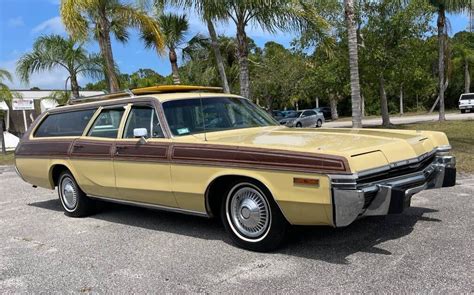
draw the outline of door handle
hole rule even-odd
[[[119,151],[127,149],[129,147],[123,146],[116,146],[115,149],[115,154],[119,154]]]
[[[84,148],[84,145],[76,145],[75,144],[74,149],[80,149]]]

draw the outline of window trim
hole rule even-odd
[[[137,106],[140,107],[148,107],[152,108],[155,112],[157,118],[163,135],[163,137],[157,138],[150,137],[146,139],[149,140],[157,140],[166,139],[168,138],[164,129],[163,126],[162,120],[161,120],[159,112],[154,104],[148,101],[143,101],[145,102],[130,103],[128,106],[128,112],[124,115],[125,119],[123,123],[123,127],[118,137],[118,139],[125,140],[131,140],[135,141],[138,139],[134,138],[126,138],[124,137],[125,133],[125,129],[128,119],[129,118],[132,111],[133,107]]]

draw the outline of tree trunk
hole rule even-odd
[[[1,150],[3,154],[6,154],[6,150],[4,134],[3,129],[4,131],[3,117],[0,117],[0,136],[1,146]]]
[[[250,83],[249,78],[248,55],[248,49],[247,38],[245,30],[245,24],[243,20],[238,22],[237,27],[237,36],[236,34],[237,42],[237,50],[240,72],[239,78],[240,84],[240,95],[250,99]]]
[[[174,48],[170,48],[169,51],[169,58],[171,65],[172,70],[173,84],[178,85],[181,83],[179,75],[179,72],[177,62],[177,56],[176,52]]]
[[[466,57],[465,61],[464,70],[465,79],[464,83],[465,93],[470,93],[470,82],[471,84],[469,68],[469,63]]]
[[[363,95],[361,93],[361,118],[363,119],[365,116],[366,115],[365,110],[365,99]]]
[[[111,44],[110,33],[110,26],[109,21],[106,16],[106,12],[104,11],[100,13],[100,20],[99,25],[98,40],[101,54],[104,59],[105,63],[106,71],[106,75],[108,80],[109,88],[110,92],[119,92],[119,83],[117,75],[115,71],[115,66]]]
[[[439,91],[439,105],[440,103],[439,112],[439,121],[445,121],[445,106],[444,95],[445,87],[444,89],[445,66],[445,11],[444,7],[440,7],[438,11],[438,17],[437,21],[438,31],[438,44],[439,48],[438,53],[438,61],[439,79],[438,83]]]
[[[71,88],[72,94],[74,98],[79,98],[79,85],[77,80],[77,76],[75,74],[71,74],[70,78],[71,82]]]
[[[337,96],[333,94],[330,94],[329,96],[331,112],[331,119],[333,120],[337,120],[338,118],[337,105],[338,99],[337,101]]]
[[[349,54],[350,78],[351,91],[352,113],[352,128],[362,128],[361,105],[360,85],[359,78],[358,53],[357,35],[354,18],[355,18],[354,11],[354,0],[344,0],[345,8],[345,16],[348,34]]]
[[[385,88],[385,83],[383,75],[381,75],[379,79],[380,93],[381,110],[382,120],[382,126],[385,127],[389,127],[390,125],[390,119],[388,109],[388,105],[386,93]]]
[[[217,35],[212,21],[211,20],[207,20],[207,25],[211,41],[211,45],[214,51],[215,56],[218,70],[221,80],[223,89],[225,93],[230,93],[230,90],[226,74],[222,56],[219,48]]]
[[[440,99],[440,97],[438,94],[437,98],[431,108],[429,112],[430,113],[432,113],[437,105]],[[448,89],[447,88],[449,84],[449,80],[446,80],[444,84],[444,89]]]
[[[403,85],[400,85],[400,115],[404,115],[403,100]]]

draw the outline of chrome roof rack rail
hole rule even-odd
[[[222,92],[222,87],[193,86],[195,85],[157,85],[159,86],[154,86],[142,88],[130,89],[125,90],[113,93],[109,93],[98,95],[73,99],[68,103],[73,105],[82,103],[99,101],[103,100],[123,98],[128,96],[130,97],[134,97],[138,95],[164,93],[193,92],[198,92],[202,91],[213,92]]]

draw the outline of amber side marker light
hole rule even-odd
[[[294,178],[294,184],[297,185],[303,185],[310,186],[319,187],[320,182],[319,179],[301,178]]]

